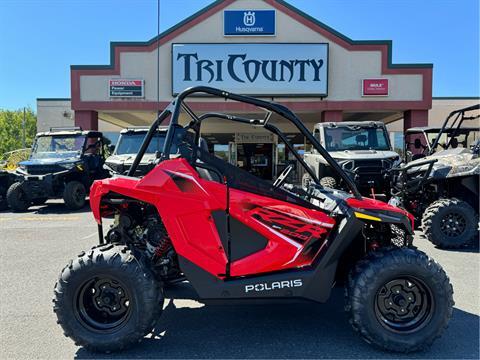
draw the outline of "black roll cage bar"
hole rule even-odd
[[[289,109],[281,104],[265,101],[247,96],[235,94],[222,90],[210,87],[202,86],[199,86],[186,89],[180,93],[172,101],[158,116],[149,129],[128,173],[128,176],[133,176],[158,126],[171,115],[170,123],[167,132],[163,150],[160,160],[165,160],[169,158],[172,143],[175,130],[173,125],[178,125],[178,120],[181,108],[193,119],[187,127],[192,128],[197,125],[198,129],[202,120],[213,117],[229,120],[262,127],[279,136],[280,138],[299,161],[305,168],[317,184],[320,182],[315,174],[306,164],[301,157],[281,131],[275,126],[268,123],[271,113],[275,113],[280,116],[290,121],[308,140],[319,154],[323,156],[328,163],[334,170],[345,182],[352,193],[358,199],[363,198],[351,178],[346,174],[338,164],[321,145],[318,141],[295,114]],[[267,111],[267,116],[263,120],[255,119],[251,119],[220,113],[211,112],[198,116],[184,102],[185,98],[196,93],[203,93],[230,100],[236,101],[253,105],[263,109]],[[196,131],[197,135],[196,142],[198,143],[199,132]]]
[[[480,115],[472,116],[465,116],[465,112],[473,111],[476,110],[480,110],[480,104],[476,104],[468,107],[456,110],[451,112],[445,120],[436,138],[429,151],[428,155],[432,155],[435,151],[440,141],[441,136],[445,132],[446,128],[454,128],[456,125],[456,128],[451,135],[448,143],[446,146],[447,149],[449,147],[453,138],[457,136],[458,131],[465,120],[472,120],[479,119]],[[453,118],[453,123],[449,125],[450,118]]]

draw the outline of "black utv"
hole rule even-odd
[[[90,187],[94,180],[101,179],[108,176],[108,172],[103,169],[104,159],[104,143],[102,133],[97,131],[83,131],[78,127],[71,127],[67,128],[51,128],[50,131],[37,134],[33,145],[31,154],[28,160],[20,162],[15,172],[16,180],[7,190],[7,203],[13,211],[24,211],[33,205],[40,205],[52,198],[63,198],[66,206],[73,210],[82,208],[85,203]]]
[[[108,170],[112,174],[127,174],[135,158],[141,147],[143,141],[149,129],[148,127],[130,127],[122,130],[112,155],[106,159],[104,168]],[[159,127],[153,137],[151,142],[145,152],[135,172],[135,176],[144,176],[155,167],[155,163],[158,152],[163,149],[165,139],[168,127]]]
[[[440,248],[453,248],[471,244],[475,239],[478,243],[478,225],[480,161],[479,152],[479,133],[472,127],[464,128],[464,124],[478,121],[480,117],[480,104],[469,107],[453,111],[448,117],[433,139],[427,143],[428,149],[412,154],[410,150],[422,150],[426,132],[407,131],[407,137],[416,134],[417,138],[406,140],[407,157],[412,159],[403,166],[393,169],[392,197],[389,202],[393,205],[401,206],[414,215],[421,223],[422,230],[427,239]],[[413,149],[409,146],[413,143]]]

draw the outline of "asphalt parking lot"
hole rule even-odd
[[[416,236],[416,245],[443,265],[452,281],[455,293],[455,307],[452,320],[448,329],[429,351],[407,355],[391,354],[372,348],[353,333],[343,311],[343,298],[340,292],[335,294],[327,305],[305,304],[218,306],[205,306],[191,299],[194,295],[187,284],[180,284],[167,293],[166,307],[154,336],[147,339],[138,346],[125,352],[105,355],[93,354],[74,345],[72,341],[64,336],[52,311],[51,302],[53,287],[60,271],[71,257],[97,243],[96,225],[88,207],[81,211],[67,212],[61,202],[51,201],[45,206],[35,207],[25,213],[0,212],[0,346],[0,359],[66,358],[297,358],[479,358],[480,272],[478,248],[458,251],[445,251],[434,248],[420,236]]]

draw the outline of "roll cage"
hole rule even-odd
[[[444,148],[449,148],[451,144],[453,138],[455,138],[458,134],[462,125],[465,120],[475,120],[480,118],[480,113],[472,116],[468,116],[465,114],[476,110],[480,110],[480,104],[475,104],[475,105],[453,111],[448,116],[445,120],[438,134],[429,151],[427,155],[431,155],[435,152],[438,145],[441,139],[442,134],[446,132],[449,129],[453,129],[450,134],[450,139]]]
[[[174,137],[179,136],[177,129],[183,129],[183,131],[193,130],[195,134],[194,143],[198,144],[200,137],[200,130],[201,122],[208,118],[217,118],[262,127],[278,136],[284,143],[317,184],[319,184],[319,180],[315,173],[306,164],[300,154],[277,127],[269,123],[270,116],[274,113],[291,122],[310,143],[318,153],[322,155],[335,172],[343,179],[354,196],[358,199],[363,198],[352,180],[322,146],[319,142],[292,111],[281,104],[260,100],[252,97],[230,93],[231,92],[209,87],[199,86],[186,89],[175,97],[172,101],[158,116],[151,126],[127,175],[133,176],[158,126],[170,116],[170,123],[167,132],[163,150],[160,155],[159,161],[170,159],[170,149],[174,141]],[[252,105],[267,111],[264,119],[254,119],[215,112],[208,112],[198,116],[185,102],[188,96],[204,94]],[[179,115],[182,110],[191,118],[190,123],[184,127],[178,124]]]

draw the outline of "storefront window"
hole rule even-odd
[[[286,144],[280,143],[279,143],[277,147],[277,152],[278,164],[281,165],[285,164],[286,160],[285,145]]]
[[[225,161],[229,161],[229,158],[228,153],[229,149],[228,145],[222,144],[214,144],[214,155],[219,158],[220,158]]]

